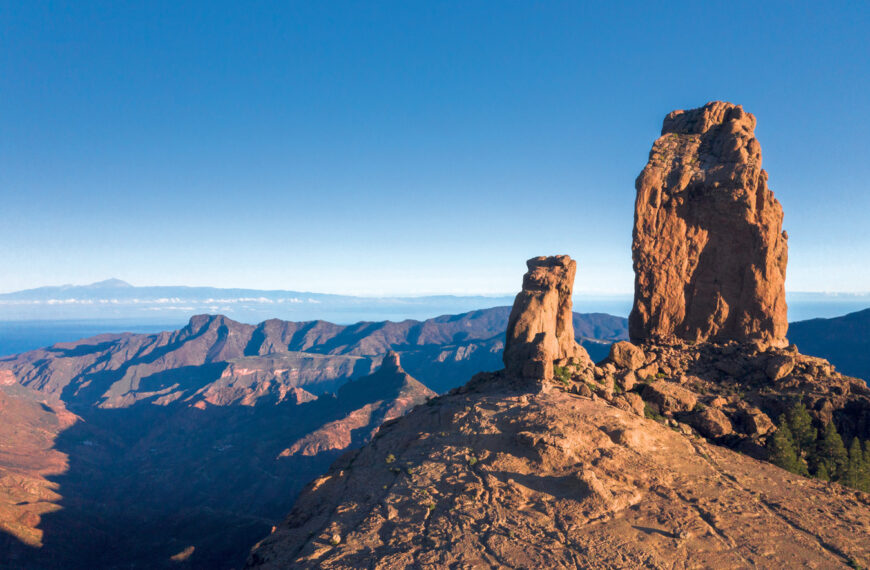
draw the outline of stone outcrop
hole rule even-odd
[[[575,340],[572,319],[572,292],[576,269],[576,262],[566,255],[548,257],[537,257],[527,261],[528,272],[524,276],[522,290],[516,297],[509,319],[503,359],[508,375],[519,378],[543,380],[553,378],[554,361],[577,359],[588,362],[588,354]]]
[[[560,389],[527,393],[514,391],[512,380],[497,372],[465,389],[444,395],[381,428],[371,444],[341,457],[328,472],[314,480],[300,495],[290,515],[251,551],[248,569],[317,568],[321,569],[390,568],[829,568],[866,567],[870,557],[870,501],[861,494],[829,482],[807,479],[693,436],[671,423],[663,425],[641,417],[643,403],[630,393],[639,413],[628,399],[617,398],[614,406],[600,398],[584,398]]]
[[[733,430],[732,424],[727,415],[719,409],[712,407],[706,407],[688,418],[690,423],[702,436],[710,438],[717,438],[731,434]]]
[[[661,380],[658,380],[646,386],[643,391],[643,398],[653,406],[660,413],[670,413],[691,411],[695,406],[698,400],[696,394],[678,385]]]
[[[405,372],[400,363],[400,357],[398,353],[392,350],[388,350],[384,356],[379,371],[385,373],[392,373],[399,374]]]
[[[619,367],[627,368],[631,370],[636,370],[644,365],[645,361],[645,356],[642,349],[626,341],[620,341],[612,344],[610,349],[609,360]]]
[[[731,103],[712,102],[699,109],[672,112],[665,118],[661,137],[654,143],[648,162],[636,181],[637,192],[633,238],[633,261],[635,273],[635,300],[629,323],[631,339],[638,341],[759,341],[767,345],[784,346],[787,324],[784,284],[787,259],[787,235],[782,230],[783,210],[768,187],[758,140],[754,137],[755,117]]]

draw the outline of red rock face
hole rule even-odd
[[[787,235],[782,230],[783,211],[767,184],[767,174],[762,168],[761,146],[754,135],[755,117],[731,103],[712,102],[699,109],[672,112],[665,118],[661,137],[654,143],[648,163],[636,180],[637,192],[633,238],[633,261],[635,273],[635,301],[628,325],[632,340],[672,341],[678,339],[693,341],[758,341],[779,346],[786,344],[787,316],[784,288],[787,259]]]
[[[527,261],[528,272],[524,276],[522,290],[516,297],[509,319],[503,358],[508,374],[515,377],[540,380],[553,378],[553,361],[571,358],[578,358],[588,361],[586,351],[575,342],[572,318],[572,292],[576,269],[576,262],[566,255],[549,257],[537,257]]]

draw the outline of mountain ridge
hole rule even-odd
[[[0,401],[5,402],[4,418],[16,418],[10,434],[29,433],[33,425],[46,439],[16,440],[18,446],[53,459],[53,471],[0,453],[0,533],[2,548],[16,557],[14,567],[51,567],[172,566],[171,557],[187,551],[189,565],[219,568],[239,567],[252,543],[268,531],[290,509],[294,494],[345,451],[363,444],[378,427],[435,395],[427,383],[444,392],[476,370],[498,368],[509,307],[503,307],[421,321],[373,322],[339,325],[322,320],[291,322],[271,319],[253,326],[220,315],[196,315],[181,329],[151,334],[113,333],[55,345],[0,359]],[[576,316],[579,334],[617,338],[624,336],[625,320],[605,315]],[[123,530],[133,523],[139,529],[135,537]],[[62,427],[55,417],[78,418]],[[33,492],[21,492],[22,480]]]

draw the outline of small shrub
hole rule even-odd
[[[664,422],[665,418],[664,416],[657,412],[646,403],[644,409],[644,414],[647,419],[652,419],[658,422]]]
[[[478,462],[478,458],[472,455],[472,456],[469,457],[467,461],[469,466],[473,466]]]
[[[563,385],[568,386],[570,382],[571,374],[569,368],[560,366],[554,366],[554,378],[563,384]]]
[[[391,464],[395,462],[396,460],[395,455],[391,453],[386,456],[385,461],[387,464]]]

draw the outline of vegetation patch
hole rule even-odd
[[[791,472],[827,481],[833,481],[866,492],[870,492],[870,440],[860,441],[856,436],[847,449],[834,423],[830,422],[819,430],[813,425],[812,418],[803,404],[797,403],[779,418],[777,430],[767,441],[768,458],[770,462]]]
[[[662,415],[653,409],[649,404],[645,404],[644,411],[644,416],[648,419],[652,419],[658,422],[664,422],[666,418]]]
[[[565,386],[567,386],[570,384],[571,374],[569,367],[558,366],[554,366],[554,378]]]

